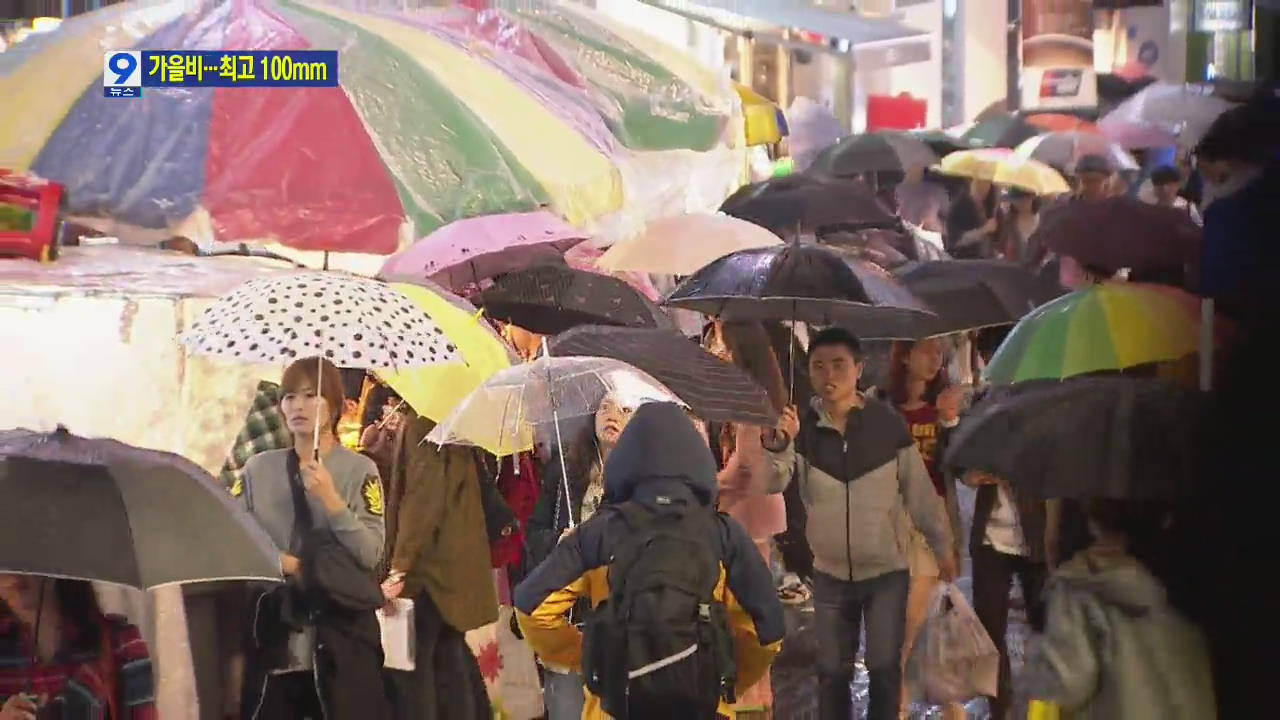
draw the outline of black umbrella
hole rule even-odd
[[[937,315],[935,329],[937,334],[1014,324],[1031,310],[1066,293],[1066,289],[1015,264],[996,260],[948,260],[906,264],[894,270],[907,289],[926,302]]]
[[[1004,111],[990,113],[987,117],[981,118],[960,137],[961,143],[971,148],[994,147],[1015,148],[1024,141],[1040,134],[1045,131],[1027,122],[1023,117]]]
[[[690,276],[668,296],[665,304],[731,320],[795,320],[817,325],[840,325],[867,339],[916,339],[926,334],[934,315],[922,302],[901,296],[897,289],[901,285],[886,271],[864,267],[856,273],[841,255],[819,245],[789,244],[741,251],[722,257]]]
[[[1034,241],[1061,255],[1072,257],[1082,264],[1109,272],[1129,268],[1136,275],[1158,274],[1169,277],[1181,277],[1198,262],[1203,231],[1185,211],[1147,203],[1125,195],[1092,202],[1070,202],[1045,212],[1033,236]]]
[[[954,137],[939,129],[919,130],[910,132],[911,136],[923,142],[937,155],[943,156],[959,150],[968,149],[968,146],[960,142],[958,138]]]
[[[831,225],[843,224],[861,227],[900,228],[900,221],[884,205],[867,186],[857,182],[823,179],[806,175],[793,175],[744,186],[723,202],[720,210],[726,214],[758,224],[783,236]]]
[[[939,157],[923,140],[909,133],[894,131],[879,131],[848,136],[823,150],[813,161],[809,172],[835,178],[845,178],[871,173],[904,173],[913,167],[925,168],[937,164]]]
[[[625,282],[616,278],[556,265],[546,265],[506,274],[497,279],[493,286],[481,292],[475,299],[489,317],[509,322],[532,332],[549,335],[559,333],[579,325],[596,324],[633,327],[664,328],[671,326],[670,319],[653,303]]]
[[[1063,381],[1034,381],[1001,388],[982,400],[966,415],[950,440],[945,462],[951,468],[985,471],[1006,479],[1019,490],[1039,497],[1084,499],[1099,498],[1146,500],[1175,499],[1189,495],[1195,485],[1204,397],[1201,393],[1158,379],[1113,375],[1080,377]]]
[[[110,439],[84,439],[60,430],[50,434],[17,429],[0,433],[0,502],[6,517],[0,524],[0,572],[95,580],[147,589],[170,584],[228,580],[281,581],[279,551],[270,538],[206,471],[176,454],[140,449]]]
[[[580,326],[557,336],[549,342],[550,354],[606,357],[622,361],[649,374],[686,402],[694,413],[703,419],[716,422],[737,422],[772,427],[778,418],[765,391],[744,371],[716,357],[674,330],[625,328],[601,326]]]

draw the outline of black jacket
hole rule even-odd
[[[327,529],[317,529],[306,537],[299,560],[303,569],[301,583],[291,582],[264,590],[253,600],[241,717],[254,720],[270,673],[287,662],[289,636],[309,622],[315,626],[314,677],[327,720],[341,720],[358,717],[364,720],[383,720],[391,717],[383,683],[381,637],[375,610],[385,602],[379,585]]]
[[[581,521],[581,512],[587,483],[586,479],[574,476],[584,472],[592,472],[593,466],[589,465],[585,468],[566,467],[562,469],[562,454],[557,450],[540,469],[540,489],[538,498],[529,520],[527,535],[527,564],[530,569],[543,561],[555,547],[563,531],[570,526],[570,517],[575,525]],[[568,497],[564,490],[564,474],[569,472]]]
[[[614,551],[630,529],[625,520],[608,506],[631,501],[658,513],[680,506],[713,506],[717,496],[716,465],[708,446],[680,407],[667,403],[644,404],[632,418],[605,464],[604,503],[599,511],[556,546],[548,558],[516,588],[514,600],[524,634],[536,652],[553,665],[577,668],[581,648],[563,615],[565,610],[584,596],[596,604],[608,595],[607,568]],[[737,522],[720,514],[712,530],[721,559],[722,591],[738,641],[739,678],[742,690],[754,683],[775,654],[785,631],[781,606],[771,576],[749,536]]]

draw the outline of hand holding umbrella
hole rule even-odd
[[[345,501],[337,491],[332,476],[326,467],[312,454],[300,459],[300,470],[302,477],[304,489],[321,503],[328,514],[336,514],[347,507]]]

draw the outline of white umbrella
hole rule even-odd
[[[737,251],[781,244],[782,240],[772,232],[756,224],[720,213],[695,213],[667,217],[649,223],[644,234],[616,243],[596,261],[598,267],[611,271],[632,271],[658,274],[689,275],[716,259]]]
[[[606,397],[611,395],[623,406],[634,408],[649,402],[671,402],[685,406],[671,391],[647,374],[621,361],[598,357],[551,357],[545,354],[536,360],[499,371],[474,391],[445,419],[432,430],[426,439],[439,444],[458,444],[482,447],[500,456],[518,452],[531,444],[536,426],[552,423],[555,427],[557,445],[561,447],[559,421],[564,418],[594,415]]]
[[[1125,138],[1140,136],[1146,133],[1165,134],[1183,147],[1193,147],[1203,136],[1217,117],[1234,106],[1231,102],[1212,95],[1212,88],[1197,85],[1156,83],[1146,87],[1122,103],[1098,122],[1100,133],[1133,147],[1143,146],[1149,143],[1126,142]]]
[[[296,274],[250,280],[214,301],[180,338],[193,353],[220,356],[242,361],[285,364],[299,357],[318,356],[340,367],[397,370],[435,363],[463,362],[460,354],[441,328],[408,298],[379,281],[336,273],[304,272]],[[317,438],[320,417],[317,413]]]
[[[1051,132],[1031,138],[1018,145],[1014,152],[1018,155],[1072,171],[1081,158],[1087,155],[1096,155],[1106,158],[1112,169],[1116,171],[1135,171],[1140,169],[1140,165],[1132,155],[1120,145],[1100,135],[1081,132]]]

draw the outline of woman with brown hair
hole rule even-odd
[[[726,422],[710,434],[714,453],[722,466],[717,476],[719,488],[719,509],[740,523],[747,531],[767,565],[771,563],[773,536],[783,533],[787,527],[786,505],[782,494],[767,494],[765,488],[765,455],[763,443],[764,427]],[[781,368],[768,333],[760,323],[724,322],[717,319],[709,329],[706,342],[709,351],[743,370],[765,389],[774,408],[780,412],[787,404],[788,395]],[[736,707],[743,711],[759,711],[770,712],[773,700],[769,675],[767,675],[740,697]]]
[[[359,568],[372,575],[383,554],[385,501],[377,466],[371,459],[341,445],[336,438],[345,403],[342,376],[333,363],[313,357],[296,360],[283,372],[280,407],[293,440],[293,448],[263,452],[247,462],[238,498],[282,550],[281,567],[290,587],[301,587],[303,545],[315,529],[326,528]],[[279,653],[273,648],[248,648],[246,680],[242,694],[242,715],[246,718],[298,718],[322,716],[322,698],[330,692],[323,681],[331,674],[320,670],[315,614],[305,614],[300,626],[290,630]],[[323,667],[339,671],[367,670],[344,658],[330,657]],[[375,700],[385,700],[380,687],[369,690]],[[255,640],[261,618],[253,617]],[[253,614],[258,617],[263,603],[258,600]],[[377,622],[370,610],[366,620]],[[371,716],[379,715],[371,706]]]
[[[944,366],[944,340],[935,337],[912,342],[895,342],[891,350],[887,399],[901,414],[925,464],[938,495],[945,501],[952,528],[952,537],[957,537],[958,509],[954,488],[945,481],[940,464],[944,435],[958,423],[962,394],[959,387],[951,385]],[[910,534],[912,546],[909,555],[910,587],[908,596],[903,661],[909,655],[939,581],[939,568],[923,535],[912,526]],[[964,707],[954,702],[943,707],[945,718],[964,718]],[[904,685],[903,706],[909,701]]]

